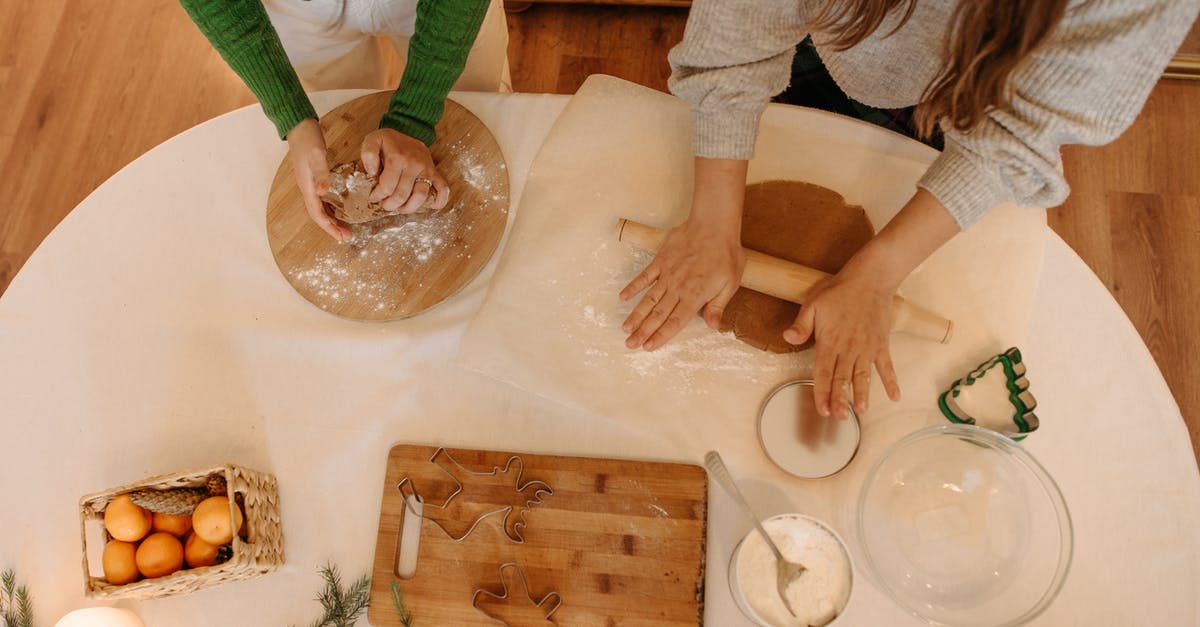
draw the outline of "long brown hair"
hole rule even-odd
[[[1043,42],[1065,13],[1067,0],[959,0],[950,18],[950,34],[943,45],[941,66],[935,78],[925,89],[915,113],[918,133],[928,138],[939,121],[944,119],[957,130],[966,132],[976,125],[990,109],[1007,106],[1010,98],[1008,79],[1014,70]],[[852,47],[873,34],[891,11],[904,10],[901,19],[889,34],[902,27],[913,14],[917,0],[829,0],[813,21],[813,28],[831,36],[823,42],[842,50]]]

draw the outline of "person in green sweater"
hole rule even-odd
[[[195,24],[257,98],[282,139],[288,142],[289,154],[307,210],[314,222],[338,241],[349,242],[351,231],[328,214],[319,198],[330,186],[325,139],[305,90],[375,86],[383,67],[377,54],[379,37],[388,37],[406,63],[403,76],[377,129],[362,139],[361,156],[365,169],[379,180],[369,199],[396,213],[411,213],[422,205],[430,193],[435,193],[435,209],[444,208],[451,194],[446,181],[437,170],[428,147],[436,140],[434,128],[443,113],[446,96],[453,87],[480,90],[503,90],[507,79],[505,53],[507,34],[497,0],[213,0],[179,0]],[[492,25],[486,47],[474,46],[485,19]]]

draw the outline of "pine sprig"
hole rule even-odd
[[[320,570],[326,585],[316,598],[321,604],[325,612],[322,618],[313,623],[311,627],[351,627],[369,604],[370,592],[370,577],[365,574],[343,591],[339,570],[334,565],[328,564]]]
[[[393,580],[391,587],[391,595],[394,606],[398,614],[401,624],[405,627],[413,627],[414,623],[411,613],[406,608],[404,604],[402,592],[398,580]]]
[[[15,622],[9,622],[15,627],[32,627],[33,619],[32,602],[26,586],[22,585],[16,590],[17,612],[17,618]]]
[[[26,586],[16,584],[16,575],[14,570],[9,569],[0,574],[0,619],[5,627],[32,627],[32,602],[31,597]]]

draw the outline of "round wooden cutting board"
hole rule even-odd
[[[267,232],[272,254],[284,277],[306,300],[329,312],[345,318],[380,321],[401,319],[421,313],[456,293],[479,273],[497,248],[505,227],[509,203],[508,171],[500,147],[482,121],[458,103],[447,100],[444,116],[436,128],[438,138],[431,150],[435,163],[451,188],[448,207],[435,214],[389,218],[355,228],[353,243],[340,244],[314,224],[307,215],[288,157],[282,161],[272,183],[266,210]],[[376,128],[387,107],[392,92],[379,92],[347,102],[325,115],[320,122],[328,145],[330,166],[360,158],[360,144],[365,135]]]

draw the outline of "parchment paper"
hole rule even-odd
[[[615,224],[621,216],[664,228],[683,221],[690,205],[692,166],[687,106],[673,97],[607,76],[593,76],[582,86],[555,125],[534,162],[513,228],[482,310],[468,327],[458,358],[459,364],[570,406],[618,420],[646,421],[681,413],[698,421],[734,422],[742,435],[751,438],[760,402],[777,383],[810,374],[812,352],[774,356],[707,329],[697,317],[675,340],[653,353],[625,349],[620,325],[632,305],[620,303],[616,293],[653,257],[615,239]],[[931,409],[937,392],[981,358],[1024,339],[1042,257],[1044,212],[1003,206],[938,252],[911,276],[900,292],[911,300],[955,320],[956,336],[948,347],[894,334],[893,354],[905,396]],[[809,181],[841,192],[849,203],[863,205],[877,230],[912,196],[916,181],[938,153],[918,143],[851,119],[795,107],[773,106],[765,113],[749,182],[776,179]],[[887,412],[891,406],[876,381],[872,413]]]

